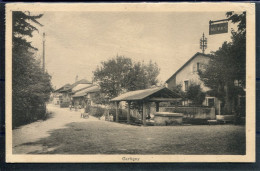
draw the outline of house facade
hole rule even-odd
[[[89,105],[94,105],[93,98],[96,95],[94,94],[100,92],[100,87],[97,85],[91,85],[91,86],[84,88],[78,91],[73,95],[72,96],[72,101],[74,106],[84,106],[88,104]]]
[[[60,106],[63,107],[68,107],[72,100],[72,97],[74,94],[82,89],[92,86],[92,83],[86,80],[87,79],[83,79],[76,82],[72,84],[67,84],[56,90],[55,93],[59,93],[60,95]]]
[[[186,92],[191,84],[195,84],[200,85],[203,92],[207,92],[211,88],[206,87],[200,79],[199,74],[198,76],[198,71],[201,70],[203,71],[208,64],[210,60],[210,56],[202,53],[197,53],[193,56],[181,67],[166,81],[166,86],[171,90],[175,89],[177,86],[181,86],[182,91]],[[219,114],[220,112],[221,101],[219,101],[216,97],[212,97],[206,94],[205,100],[204,101],[202,105],[205,106],[211,107],[215,107],[216,109],[216,113]],[[187,106],[192,102],[190,101],[184,101],[183,100],[182,105]]]

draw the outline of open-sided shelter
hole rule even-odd
[[[154,102],[155,102],[156,106],[156,110],[158,113],[159,109],[159,103],[161,102],[180,101],[181,99],[180,95],[176,93],[165,87],[155,87],[151,88],[142,90],[132,91],[119,95],[121,96],[116,97],[111,100],[113,102],[115,102],[116,106],[116,120],[118,123],[118,112],[119,102],[124,101],[128,102],[127,122],[130,123],[130,103],[136,101],[142,104],[142,117],[143,125],[146,125],[146,117],[148,112],[150,112],[150,108],[148,106],[149,103]]]

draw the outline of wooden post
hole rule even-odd
[[[116,102],[116,122],[119,122],[118,109],[119,102]]]
[[[159,112],[159,102],[155,102],[156,104],[156,112]]]
[[[146,102],[143,102],[143,119],[142,117],[143,121],[143,126],[146,126]]]
[[[150,121],[151,116],[150,115],[151,110],[150,112],[150,103],[148,101],[147,106],[147,115],[148,115],[147,117]]]
[[[127,123],[130,123],[130,103],[132,102],[128,101],[128,106],[127,119]]]

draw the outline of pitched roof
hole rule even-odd
[[[93,84],[91,82],[85,79],[82,79],[72,84],[71,87],[72,88],[79,84]]]
[[[54,91],[56,92],[65,91],[69,89],[70,89],[71,85],[69,84],[65,84],[65,85]]]
[[[180,96],[172,91],[165,87],[155,87],[151,88],[142,90],[131,91],[120,95],[120,96],[114,98],[110,101],[123,101],[138,100],[142,100],[148,97],[156,94],[161,93],[160,96],[164,95],[170,98],[179,98]]]
[[[210,57],[210,55],[203,54],[203,53],[198,52],[193,56],[181,67],[168,79],[166,81],[167,84],[169,80],[170,82],[170,78],[171,79],[177,75],[177,73],[178,73],[187,65],[195,58],[199,55],[205,56],[206,57]]]
[[[90,87],[88,87],[82,90],[75,93],[72,97],[81,97],[87,95],[89,93],[99,92],[100,91],[100,87],[98,85],[94,85]]]
[[[81,79],[83,80],[80,80],[76,82],[71,85],[72,84],[67,84],[56,90],[55,92],[62,92],[71,90],[71,89],[79,84],[93,84],[91,82],[85,79]]]

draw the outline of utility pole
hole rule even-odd
[[[45,33],[43,33],[43,67],[42,65],[43,68],[44,73],[45,71]]]
[[[204,35],[204,32],[203,35],[201,39],[200,40],[200,49],[202,49],[202,53],[204,54],[205,53],[205,49],[207,49],[207,39]]]

